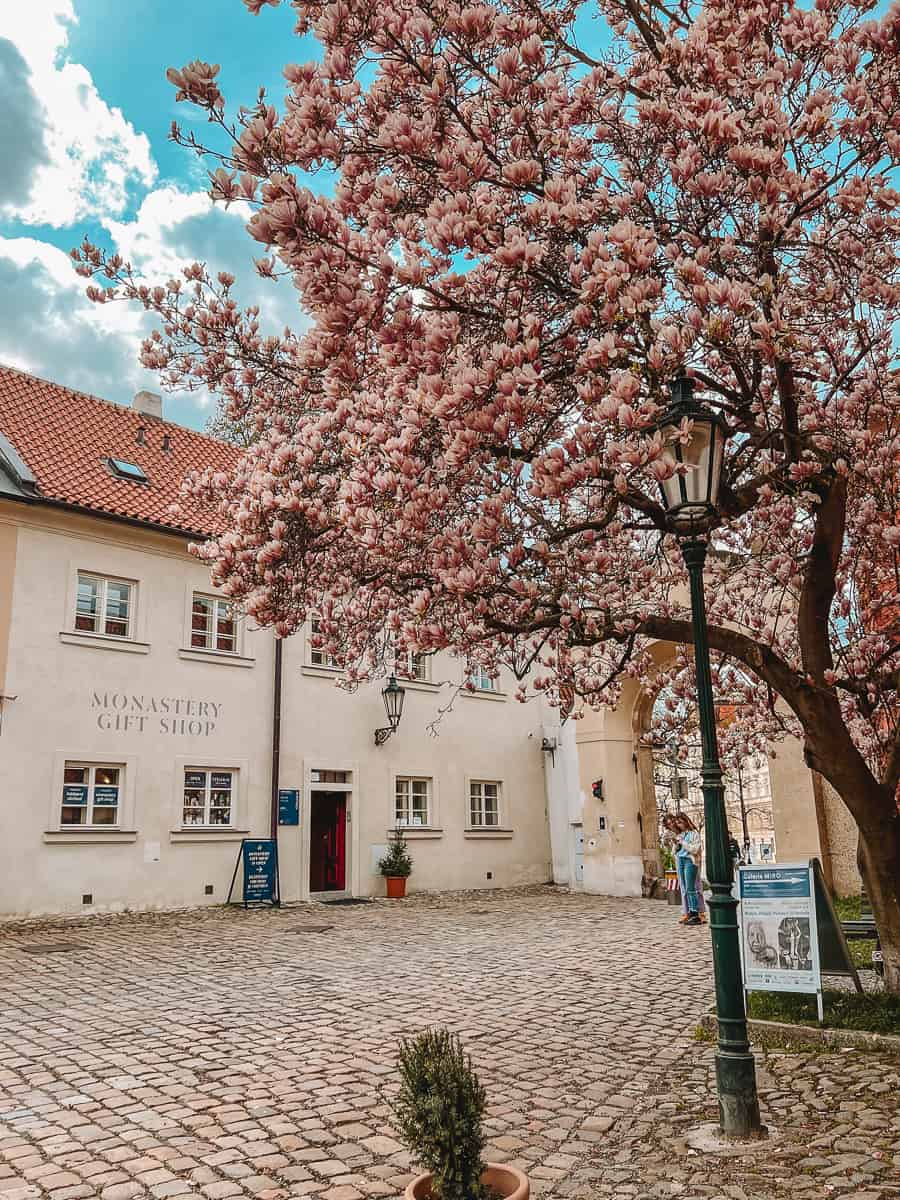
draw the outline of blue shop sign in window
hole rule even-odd
[[[94,803],[97,805],[110,805],[114,806],[118,804],[119,790],[118,786],[96,786],[94,792]]]
[[[214,789],[230,789],[232,784],[232,776],[230,772],[222,773],[213,772],[211,775],[211,787]]]
[[[88,787],[85,785],[65,785],[63,789],[63,804],[69,806],[87,806]]]
[[[185,781],[184,786],[190,788],[204,788],[206,780],[205,772],[197,772],[185,771]]]

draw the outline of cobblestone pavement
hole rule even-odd
[[[0,931],[0,1200],[200,1196],[347,1200],[396,1195],[411,1176],[412,1164],[391,1129],[390,1103],[397,1038],[433,1023],[458,1029],[478,1065],[489,1095],[490,1158],[513,1161],[529,1172],[535,1192],[545,1197],[744,1198],[853,1196],[863,1200],[900,1196],[899,1063],[857,1052],[760,1057],[760,1080],[766,1117],[782,1136],[764,1155],[726,1160],[695,1154],[684,1141],[691,1127],[714,1118],[711,1048],[692,1037],[709,997],[708,932],[678,928],[674,910],[657,902],[577,896],[546,888],[343,907],[318,905],[279,911],[220,910],[9,926]],[[75,943],[69,953],[34,955],[26,946]]]

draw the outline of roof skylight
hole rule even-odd
[[[109,468],[114,475],[120,478],[131,481],[145,483],[148,479],[142,468],[135,464],[130,462],[112,457],[107,459]]]

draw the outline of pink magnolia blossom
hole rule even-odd
[[[676,468],[653,426],[667,401],[667,381],[684,368],[731,431],[707,580],[713,648],[747,715],[728,736],[729,753],[792,728],[802,734],[808,761],[834,783],[859,823],[877,911],[899,931],[900,830],[894,798],[900,777],[900,487],[900,394],[891,332],[899,300],[895,169],[900,151],[900,6],[876,17],[866,0],[764,3],[712,0],[693,6],[601,0],[598,7],[614,35],[610,50],[591,54],[578,45],[583,0],[339,0],[293,0],[298,32],[319,38],[323,60],[286,67],[284,105],[262,102],[241,111],[232,155],[213,159],[211,195],[250,204],[261,275],[289,274],[312,324],[304,334],[265,335],[256,309],[239,309],[229,280],[196,263],[168,285],[150,285],[88,243],[74,255],[97,300],[127,297],[160,315],[142,356],[166,384],[214,390],[253,439],[232,479],[196,477],[194,494],[221,506],[231,531],[202,552],[220,586],[285,636],[318,610],[322,635],[356,681],[380,669],[388,642],[419,651],[447,648],[494,671],[502,662],[569,713],[617,701],[626,678],[662,684],[648,651],[652,640],[690,641],[683,561],[666,529],[657,482]],[[178,94],[224,125],[218,68],[199,62],[169,73]],[[303,182],[323,168],[335,173],[335,188],[318,195]],[[900,987],[900,949],[889,953],[891,979]],[[690,687],[687,657],[669,675]]]

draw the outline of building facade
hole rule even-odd
[[[395,827],[404,829],[414,861],[410,890],[504,887],[552,880],[594,893],[640,896],[659,875],[657,771],[644,738],[654,693],[628,680],[619,706],[564,725],[539,700],[523,705],[514,700],[512,680],[469,674],[462,661],[446,653],[397,664],[405,701],[400,727],[380,746],[373,733],[387,722],[378,679],[351,694],[337,686],[342,672],[318,644],[314,626],[281,643],[233,610],[188,546],[218,532],[218,514],[181,497],[182,481],[191,470],[232,468],[239,450],[163,420],[159,397],[141,392],[127,409],[0,366],[0,918],[217,904],[227,900],[243,838],[277,838],[283,900],[384,895],[377,864]],[[787,742],[743,782],[753,838],[761,844],[775,840],[782,862],[818,855],[841,892],[857,887],[850,815],[804,766],[798,743]],[[739,830],[739,781],[732,780],[732,828]],[[673,648],[656,645],[661,663]]]
[[[286,901],[384,894],[377,866],[393,828],[403,826],[414,859],[411,889],[487,888],[546,881],[552,874],[541,709],[516,702],[506,681],[477,676],[469,690],[464,663],[443,653],[400,666],[406,702],[399,728],[382,746],[375,746],[374,729],[386,725],[380,680],[350,694],[335,685],[341,672],[316,645],[314,628],[283,642],[277,772],[275,764],[275,638],[242,617],[210,585],[208,570],[189,553],[188,544],[216,531],[216,515],[186,502],[172,514],[186,472],[212,464],[227,470],[237,451],[161,419],[158,398],[141,392],[130,410],[6,369],[0,371],[0,915],[10,917],[223,903],[226,899],[243,837],[278,837],[281,895]],[[296,823],[278,825],[278,793],[297,798]]]

